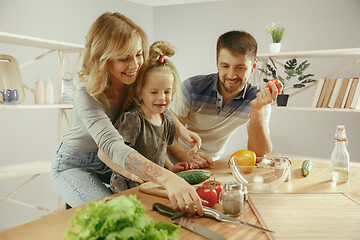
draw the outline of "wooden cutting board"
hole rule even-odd
[[[167,198],[168,198],[168,196],[166,190],[161,186],[155,183],[151,182],[147,182],[140,185],[139,190],[144,193],[160,197]]]
[[[341,193],[317,193],[313,194],[305,193],[304,194],[298,193],[290,194],[275,193],[271,194],[249,194],[249,203],[263,227],[273,230],[276,234],[268,234],[269,239],[360,239],[360,205],[349,197]]]

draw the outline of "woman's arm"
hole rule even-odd
[[[173,206],[177,210],[181,210],[181,212],[195,214],[197,211],[199,215],[203,215],[203,210],[202,206],[201,201],[194,188],[183,179],[166,169],[152,162],[136,152],[129,155],[125,161],[125,169],[134,174],[138,176],[146,181],[151,181],[160,185],[164,187]]]
[[[109,167],[114,171],[118,173],[127,178],[140,183],[144,183],[144,180],[137,176],[131,173],[113,162],[105,153],[100,150],[98,150],[98,156],[101,161],[102,161]]]

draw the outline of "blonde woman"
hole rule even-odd
[[[104,13],[95,21],[86,37],[85,52],[82,69],[79,75],[80,82],[77,87],[72,115],[72,127],[64,136],[51,167],[50,177],[52,185],[57,194],[69,205],[73,207],[113,194],[104,183],[109,183],[112,172],[111,168],[121,171],[127,170],[135,177],[160,184],[166,189],[174,208],[186,212],[203,214],[200,199],[192,187],[173,173],[161,167],[144,157],[135,150],[125,144],[122,137],[113,125],[121,114],[128,109],[130,105],[129,86],[135,82],[139,73],[146,62],[148,54],[148,39],[144,31],[129,19],[120,13]],[[197,135],[185,129],[179,122],[175,121],[177,133],[189,142],[195,143],[194,151],[200,146],[200,140]],[[105,163],[99,159],[97,153],[99,149],[111,159]]]

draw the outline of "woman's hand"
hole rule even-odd
[[[203,211],[202,202],[200,198],[193,187],[189,184],[183,179],[172,173],[171,175],[167,176],[167,180],[162,182],[162,186],[166,189],[168,196],[174,208],[178,211],[180,210],[183,214],[189,214],[193,215],[197,212],[201,216],[203,215]]]
[[[200,198],[197,194],[194,188],[183,179],[179,177],[175,174],[158,165],[147,159],[137,152],[132,152],[127,158],[124,163],[125,169],[136,175],[142,179],[156,183],[164,187],[173,206],[178,212],[179,210],[185,214],[189,213],[194,214],[197,212],[201,217],[203,214],[202,202]]]

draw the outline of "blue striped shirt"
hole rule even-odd
[[[250,102],[256,98],[256,94],[261,90],[248,82],[239,94],[222,107],[223,101],[223,97],[219,89],[219,76],[216,72],[215,74],[194,76],[182,82],[182,90],[184,107],[171,109],[179,116],[186,118],[186,123],[188,129],[197,133],[202,138],[202,145],[200,151],[206,153],[215,160],[218,159],[223,152],[226,144],[232,133],[247,122],[250,118]],[[269,104],[265,108],[265,120],[268,126],[271,108]],[[180,141],[186,150],[191,149],[184,142]]]

